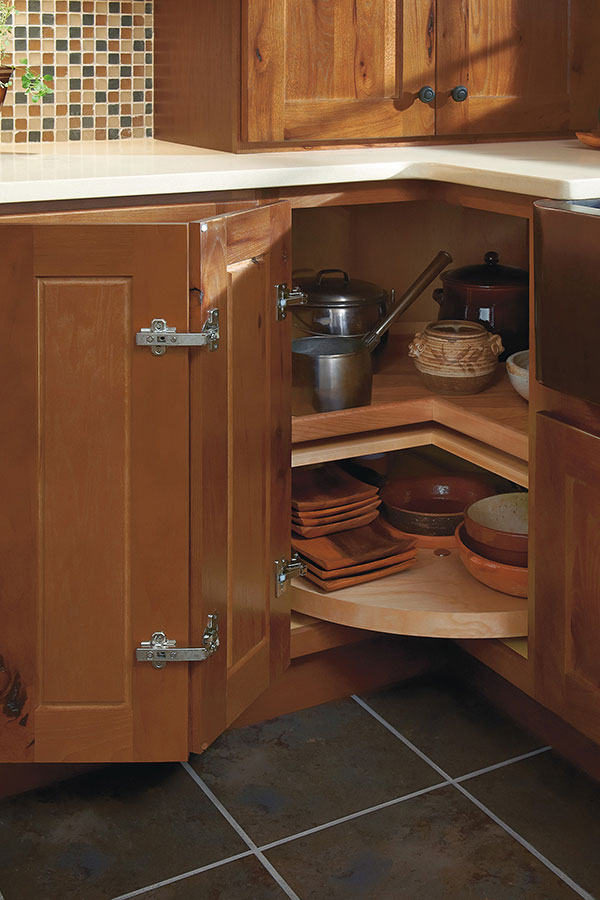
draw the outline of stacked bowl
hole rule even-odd
[[[462,562],[473,577],[495,590],[515,596],[526,597],[528,584],[528,495],[525,491],[490,496],[472,503],[465,511],[464,522],[457,526],[455,534]]]

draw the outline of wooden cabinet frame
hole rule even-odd
[[[290,277],[289,207],[346,206],[431,199],[516,216],[531,222],[533,197],[437,183],[396,181],[384,184],[329,185],[230,195],[227,200],[201,195],[158,205],[153,198],[82,212],[75,203],[55,204],[54,212],[1,209],[5,245],[10,251],[17,288],[10,326],[15,337],[3,358],[3,403],[13,424],[4,435],[15,475],[6,485],[5,496],[12,498],[6,534],[18,550],[4,576],[19,581],[18,596],[28,598],[24,605],[13,600],[4,618],[2,655],[13,677],[18,672],[22,685],[34,678],[33,668],[14,662],[14,654],[34,660],[31,629],[23,626],[34,615],[32,601],[36,585],[22,559],[35,552],[36,462],[22,447],[36,445],[32,431],[22,432],[23,416],[32,423],[36,408],[35,351],[27,312],[28,242],[36,232],[46,278],[97,278],[101,269],[109,279],[121,278],[110,262],[128,255],[130,267],[136,254],[124,253],[135,230],[153,228],[142,223],[173,222],[154,227],[161,246],[154,255],[159,259],[170,245],[164,234],[184,231],[194,239],[186,238],[185,299],[191,286],[220,301],[224,336],[241,334],[254,317],[255,334],[262,334],[264,365],[272,387],[261,408],[265,417],[287,422],[285,388],[290,360],[282,350],[288,339],[285,323],[275,345],[267,335],[279,328],[269,314],[268,285]],[[225,417],[215,413],[236,390],[233,355],[201,353],[191,359],[180,400],[192,393],[191,441],[191,580],[192,612],[189,640],[198,644],[209,611],[226,612],[235,601],[230,580],[234,564],[232,551],[224,552],[225,543],[232,540],[232,526],[215,491],[215,472],[226,485],[221,492],[228,510],[233,510],[236,472],[244,479],[246,462],[228,450],[234,430],[252,425],[232,409]],[[223,648],[208,663],[199,665],[191,679],[192,727],[168,758],[185,755],[188,747],[201,751],[285,666],[289,654],[288,599],[274,605],[269,634],[275,639],[267,650],[266,631],[257,629],[255,643],[234,647],[225,630]],[[285,554],[288,544],[287,497],[289,478],[286,448],[290,433],[275,424],[265,447],[272,461],[271,474],[262,481],[264,535],[269,560]],[[105,752],[87,751],[84,728],[79,749],[60,747],[58,730],[50,743],[33,743],[33,715],[21,727],[13,717],[0,731],[0,752],[3,760],[46,759],[92,760],[150,758],[123,742]],[[530,650],[528,659],[498,641],[463,641],[461,646],[535,696],[534,662],[543,652],[543,623],[535,619],[533,601],[530,608]],[[346,440],[349,433],[385,440],[380,430],[410,425],[402,412],[374,407],[359,413],[341,411],[328,419],[326,440]],[[457,417],[464,416],[465,440],[487,440],[472,410],[460,413],[435,397],[421,413],[456,435]],[[313,452],[325,435],[316,419],[295,422],[297,452]],[[86,276],[78,261],[65,269],[59,261],[74,257],[81,230],[93,236],[84,254],[93,264]],[[160,315],[162,297],[173,292],[172,277],[167,283],[145,275],[149,297],[158,297],[150,315]],[[201,307],[196,293],[179,327],[201,328],[207,306]],[[179,709],[187,696],[187,678],[176,691],[177,703],[173,706],[169,687],[162,703],[164,709]],[[522,447],[515,459],[525,460],[523,432],[516,444],[502,443],[496,449],[508,462],[516,446]],[[235,325],[231,312],[245,296],[250,319]],[[257,667],[247,683],[236,677],[243,658]],[[547,399],[532,384],[531,418]],[[108,234],[113,234],[117,256],[101,252]],[[29,393],[24,405],[9,389],[13,384]],[[142,408],[151,422],[154,398],[145,396]],[[264,561],[256,568],[258,580],[268,577]],[[535,468],[531,460],[532,501],[535,505]],[[142,364],[151,373],[154,360],[148,352]],[[539,698],[550,706],[553,702],[541,689]],[[142,639],[147,639],[155,619],[145,627]],[[233,208],[240,215],[224,218],[222,214]],[[47,244],[51,230],[62,238]],[[271,525],[267,521],[267,501],[272,508]],[[199,563],[202,555],[209,560],[203,571]],[[164,744],[154,758],[165,758]],[[81,226],[88,217],[95,225]],[[279,197],[289,203],[272,204]]]

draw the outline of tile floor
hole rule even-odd
[[[223,735],[206,753],[183,765],[119,765],[0,803],[0,899],[5,900],[275,900],[539,900],[600,899],[600,788],[475,696],[437,676],[371,695],[335,702]]]

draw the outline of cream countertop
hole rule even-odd
[[[294,151],[237,155],[145,139],[116,142],[95,142],[13,146],[0,150],[0,203],[28,202],[246,189],[398,179],[425,179],[527,194],[554,199],[580,199],[600,197],[600,153],[582,146],[577,140],[532,141],[452,145]]]

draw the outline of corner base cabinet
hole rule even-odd
[[[273,561],[289,556],[289,323],[276,320],[273,284],[288,281],[290,207],[284,202],[201,221],[165,224],[0,225],[4,320],[9,331],[0,363],[3,413],[2,458],[0,689],[1,700],[0,761],[89,762],[185,759],[190,750],[201,750],[251,703],[289,663],[289,615],[284,596],[276,597]],[[160,668],[135,650],[161,632],[179,648],[214,646],[205,630],[209,614],[217,616],[220,646],[202,662],[169,661],[173,651],[154,648]],[[173,346],[217,319],[219,332],[204,347]],[[138,332],[148,343],[136,346]]]

